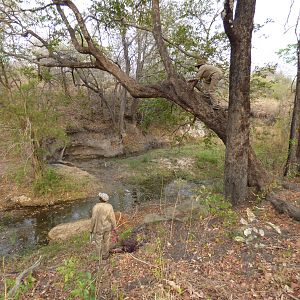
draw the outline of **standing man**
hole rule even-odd
[[[212,65],[206,64],[206,61],[200,58],[195,66],[199,70],[194,78],[187,81],[192,83],[191,84],[192,88],[193,88],[197,85],[198,81],[203,79],[204,87],[204,94],[207,94],[210,98],[213,105],[219,105],[219,101],[216,95],[217,86],[219,81],[223,78],[223,74],[221,70],[219,68]]]
[[[109,244],[110,240],[111,232],[116,230],[116,221],[114,211],[112,205],[108,203],[109,197],[106,193],[98,193],[100,203],[95,205],[92,210],[92,214],[90,232],[90,237],[94,239],[96,243],[97,253],[100,261],[103,259],[107,259],[109,255]]]

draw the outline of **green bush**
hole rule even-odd
[[[139,112],[141,116],[141,126],[144,130],[148,130],[151,125],[157,125],[172,126],[184,123],[189,119],[191,119],[191,115],[186,112],[181,108],[173,103],[168,102],[164,99],[156,98],[158,99],[146,99],[142,101],[139,107]]]
[[[79,261],[75,258],[71,258],[64,261],[64,264],[56,269],[59,274],[63,276],[65,289],[70,290],[70,297],[67,299],[75,299],[92,300],[96,299],[94,280],[90,272],[78,272],[77,267]]]
[[[232,209],[232,204],[228,201],[226,200],[222,194],[218,194],[210,192],[208,189],[205,188],[200,191],[200,193],[205,195],[204,202],[208,209],[211,214],[216,216],[222,218],[224,226],[230,226],[236,224],[237,220],[237,216],[236,212]]]
[[[36,195],[43,195],[51,193],[60,188],[61,186],[62,177],[60,175],[56,173],[54,169],[48,168],[43,171],[40,177],[36,178],[33,183],[33,190]]]

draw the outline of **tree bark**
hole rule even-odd
[[[138,28],[137,35],[137,55],[136,68],[135,77],[137,82],[140,82],[142,76],[145,60],[146,51],[147,45],[147,40],[148,32],[147,32],[143,34],[142,33]],[[136,125],[137,121],[137,115],[139,103],[140,102],[138,98],[133,97],[131,106],[130,111],[131,116],[132,120],[132,124]]]
[[[125,132],[125,120],[124,118],[126,109],[127,99],[127,92],[124,86],[121,89],[120,101],[119,120],[119,131],[122,138],[126,133]],[[126,39],[126,29],[122,29],[121,31],[122,39],[123,50],[125,63],[125,72],[129,77],[130,71],[130,67],[129,48],[129,44],[127,40]]]
[[[226,144],[224,179],[225,197],[231,200],[233,205],[245,200],[247,196],[248,170],[248,162],[250,142],[249,141],[250,91],[251,53],[251,43],[256,0],[238,0],[233,18],[233,1],[226,0],[224,6],[223,19],[225,31],[230,41],[231,46],[229,98],[228,120],[226,132],[227,139]]]
[[[298,40],[297,47],[297,73],[296,88],[294,102],[292,118],[291,123],[289,140],[288,155],[284,170],[284,177],[294,172],[300,172],[300,40]]]

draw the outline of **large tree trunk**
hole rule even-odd
[[[291,173],[300,171],[300,40],[298,40],[297,49],[297,71],[296,90],[295,94],[293,111],[290,130],[289,144],[287,161],[284,170],[284,177]]]
[[[227,0],[224,5],[224,13],[223,18],[225,31],[230,41],[231,47],[230,74],[229,97],[229,110],[226,137],[227,135],[226,146],[224,178],[225,197],[231,199],[232,204],[236,204],[240,201],[244,201],[247,196],[248,170],[249,140],[250,92],[251,52],[251,43],[256,0],[238,0],[236,6],[233,20],[233,1]]]

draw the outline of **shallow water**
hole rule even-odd
[[[95,197],[60,205],[56,205],[50,207],[21,209],[0,213],[0,256],[11,255],[21,253],[26,250],[33,248],[39,245],[44,245],[48,243],[47,235],[51,228],[59,224],[90,217],[92,208],[99,200]],[[121,191],[110,193],[110,202],[116,211],[125,211],[131,208],[136,204],[145,199],[140,191],[134,188],[130,189],[132,190],[124,189]]]

